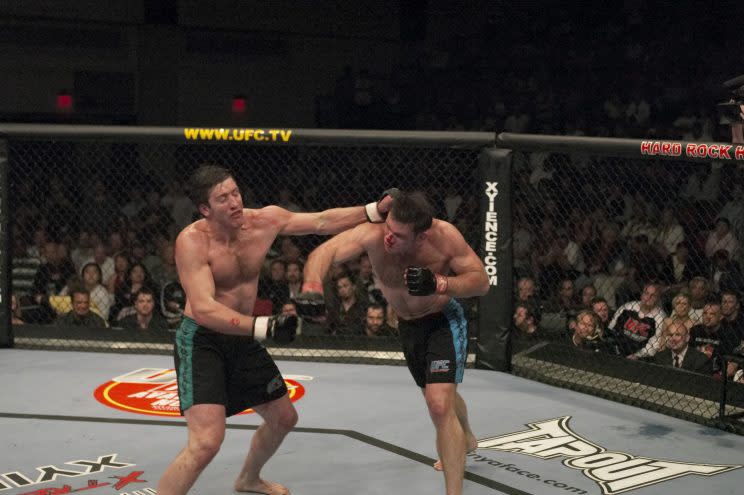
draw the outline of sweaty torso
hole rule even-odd
[[[428,238],[415,252],[404,255],[388,254],[384,247],[382,229],[381,225],[376,232],[367,239],[366,248],[373,269],[377,277],[376,284],[400,318],[409,320],[419,318],[432,313],[439,312],[444,305],[450,300],[449,296],[443,295],[417,296],[409,295],[404,280],[405,269],[409,266],[427,267],[435,273],[448,274],[450,257],[440,232],[436,229],[432,229]]]
[[[243,314],[251,314],[256,300],[259,276],[266,256],[279,231],[279,226],[257,210],[244,210],[245,222],[240,230],[229,240],[213,235],[204,220],[200,220],[186,228],[193,228],[200,232],[200,242],[206,243],[208,251],[208,263],[215,283],[215,299],[222,304]],[[191,308],[187,302],[185,313],[191,316]]]

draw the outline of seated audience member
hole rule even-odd
[[[95,263],[100,267],[102,284],[106,285],[106,284],[115,273],[115,262],[113,258],[107,255],[105,243],[98,241],[93,248],[93,255],[83,261],[83,267],[91,263]]]
[[[741,311],[740,298],[740,293],[735,291],[727,290],[723,290],[721,293],[721,312],[723,317],[722,324],[729,326],[733,328],[733,333],[738,336],[740,341],[744,341],[744,315]]]
[[[666,256],[660,271],[660,282],[667,286],[672,293],[676,293],[687,287],[690,281],[694,276],[696,269],[689,255],[689,246],[684,242],[680,242],[677,246],[674,252]]]
[[[583,309],[576,316],[569,324],[569,331],[568,335],[570,345],[583,350],[599,351],[601,342],[600,337],[596,332],[598,321],[597,315],[589,309]]]
[[[683,322],[674,320],[664,329],[664,336],[666,343],[666,349],[659,352],[654,356],[654,361],[659,365],[675,367],[702,374],[711,375],[713,372],[713,363],[709,356],[695,348],[689,345],[690,337],[689,329]]]
[[[168,322],[160,313],[156,308],[155,296],[151,289],[143,287],[134,295],[134,308],[135,312],[119,320],[118,324],[123,328],[141,330],[158,330],[163,331],[168,329]]]
[[[397,335],[394,329],[387,325],[385,321],[385,308],[378,304],[373,303],[367,307],[364,332],[369,337],[391,337]]]
[[[560,281],[556,294],[552,295],[543,308],[544,313],[562,313],[573,317],[576,313],[579,307],[576,301],[575,286],[573,280],[569,278],[565,278]]]
[[[597,316],[597,326],[596,333],[603,339],[607,334],[607,330],[612,317],[613,316],[607,303],[607,301],[600,297],[593,298],[589,307]]]
[[[581,291],[581,295],[579,305],[580,309],[590,309],[592,302],[597,296],[597,289],[592,285],[590,284],[583,287]]]
[[[115,302],[111,309],[110,316],[110,320],[118,320],[130,314],[134,313],[133,305],[134,301],[134,296],[141,288],[148,288],[156,294],[159,289],[152,281],[148,272],[142,263],[136,262],[130,266],[125,282],[115,294]]]
[[[186,301],[185,291],[178,281],[174,281],[167,284],[161,289],[160,298],[160,311],[167,320],[169,328],[174,329],[180,325],[182,319]]]
[[[690,311],[690,318],[697,324],[701,322],[702,318],[703,309],[705,305],[711,297],[710,282],[705,277],[699,276],[695,276],[690,281],[688,285],[688,292],[690,299],[691,310]]]
[[[532,300],[536,295],[536,285],[534,279],[530,277],[521,277],[517,282],[517,295],[516,302],[527,302]]]
[[[715,292],[719,292],[723,290],[730,290],[739,291],[744,290],[744,277],[737,262],[731,260],[726,250],[719,250],[714,254],[710,260],[708,269],[706,274],[711,282],[711,289]]]
[[[130,259],[126,252],[119,252],[114,255],[114,273],[105,283],[107,289],[111,294],[115,294],[120,287],[124,285],[131,263]]]
[[[688,295],[684,293],[679,293],[672,299],[672,312],[666,319],[665,317],[662,327],[662,331],[673,322],[679,322],[685,325],[689,331],[696,323],[690,316],[691,307],[690,303],[690,299]]]
[[[512,331],[512,336],[519,340],[530,340],[535,339],[539,336],[539,331],[540,316],[534,304],[526,301],[517,303],[513,317],[514,331]]]
[[[81,326],[83,327],[104,328],[107,326],[105,320],[90,310],[90,294],[85,288],[75,288],[71,290],[72,306],[72,311],[58,317],[56,321],[59,325]]]
[[[705,244],[705,254],[707,258],[712,258],[715,253],[720,250],[727,251],[729,259],[734,259],[738,256],[739,242],[731,229],[731,224],[727,218],[718,218],[715,223],[714,229],[709,234]]]
[[[285,274],[285,279],[288,290],[289,298],[293,298],[301,292],[302,282],[302,273],[303,267],[298,261],[290,261],[286,263]]]
[[[641,294],[640,300],[627,303],[618,308],[608,328],[608,332],[616,347],[614,352],[620,355],[625,355],[628,359],[648,358],[656,354],[662,348],[662,326],[666,314],[659,305],[660,289],[656,284],[650,283],[645,285]]]
[[[733,329],[721,324],[722,320],[721,303],[717,301],[712,301],[704,306],[701,324],[694,325],[690,332],[690,345],[702,352],[713,361],[713,372],[717,374],[723,372],[723,356],[730,353],[739,345],[740,339]],[[735,363],[729,363],[728,376],[732,376],[736,370]]]
[[[11,325],[19,325],[24,324],[22,317],[21,307],[15,294],[11,294]]]
[[[282,304],[280,309],[279,314],[285,316],[294,316],[298,318],[297,330],[297,334],[299,335],[303,334],[303,328],[305,322],[303,318],[299,317],[296,304],[292,301],[287,301]]]
[[[58,295],[71,277],[75,276],[75,267],[69,259],[67,248],[62,244],[51,242],[44,245],[44,253],[46,261],[41,265],[36,273],[33,285],[32,292],[35,303],[39,305],[39,309],[32,321],[38,323],[48,323],[54,320],[55,314],[49,303],[49,297]]]
[[[367,301],[360,301],[357,297],[354,283],[349,275],[343,275],[336,280],[336,291],[338,300],[336,305],[328,310],[328,326],[332,335],[363,335],[364,331],[363,324],[366,315]]]
[[[101,283],[101,268],[94,262],[89,262],[82,267],[80,279],[73,277],[66,287],[60,293],[60,295],[67,295],[70,291],[70,285],[81,285],[90,293],[91,305],[92,309],[105,320],[108,321],[109,317],[110,309],[113,304],[113,295],[109,293]]]
[[[284,302],[289,299],[289,288],[286,281],[286,263],[279,259],[275,259],[270,262],[269,267],[268,275],[262,274],[259,279],[258,292],[258,298],[271,301],[272,308],[272,312],[278,312]]]

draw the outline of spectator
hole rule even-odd
[[[685,325],[688,330],[692,328],[697,322],[691,318],[690,314],[691,308],[690,299],[688,295],[684,293],[679,293],[672,299],[672,310],[670,315],[664,320],[663,327],[664,329],[674,322],[679,322]]]
[[[288,292],[289,298],[293,298],[301,292],[302,282],[302,265],[296,261],[291,261],[286,263],[285,276],[286,284],[288,288]]]
[[[92,259],[94,256],[94,246],[98,239],[96,235],[88,231],[80,231],[78,235],[78,241],[76,246],[71,250],[70,255],[71,260],[75,268],[76,273],[79,273],[86,261]]]
[[[298,318],[297,334],[300,335],[305,334],[303,328],[305,325],[305,320],[299,316],[297,312],[297,308],[295,303],[291,301],[286,301],[281,307],[279,313],[284,316],[293,316]]]
[[[135,312],[119,320],[119,325],[126,329],[145,330],[164,331],[168,329],[168,322],[156,309],[155,297],[151,289],[143,287],[134,295],[134,308]]]
[[[173,242],[166,241],[161,244],[159,250],[159,260],[152,268],[151,272],[152,280],[157,286],[162,287],[171,282],[179,280],[175,260],[175,248]]]
[[[160,204],[167,209],[173,221],[173,228],[171,233],[176,234],[192,222],[197,211],[193,203],[186,194],[187,186],[180,181],[175,180],[167,182],[165,193],[161,199]]]
[[[37,257],[29,256],[26,244],[22,236],[18,235],[13,237],[12,265],[11,269],[12,291],[20,299],[21,305],[25,306],[39,304],[33,299],[36,276],[42,264],[41,258]],[[47,243],[54,247],[56,250],[56,244],[52,243]],[[47,250],[46,243],[43,251]]]
[[[526,302],[530,301],[535,297],[536,293],[536,287],[534,279],[530,277],[524,277],[519,279],[517,283],[517,302]]]
[[[731,198],[723,207],[716,218],[725,218],[730,222],[732,232],[735,238],[740,240],[744,238],[744,184],[738,182],[733,184],[731,191]]]
[[[90,306],[90,294],[85,288],[74,288],[71,293],[72,305],[72,310],[66,314],[62,315],[57,318],[57,324],[67,326],[76,326],[96,328],[104,328],[108,325],[100,316],[91,311]]]
[[[584,350],[599,351],[598,345],[600,337],[596,332],[598,324],[598,318],[596,314],[589,309],[582,309],[569,324],[569,341],[572,346]]]
[[[715,228],[710,233],[706,241],[705,248],[705,254],[707,258],[712,258],[717,251],[722,250],[727,251],[729,259],[733,259],[738,255],[739,243],[731,230],[731,225],[728,219],[724,218],[718,218],[715,223]]]
[[[739,291],[744,290],[744,280],[738,263],[730,260],[728,251],[722,249],[715,252],[710,261],[710,266],[707,274],[711,283],[711,287],[714,292],[719,292],[723,290],[730,290]]]
[[[260,299],[271,301],[272,309],[277,311],[281,308],[283,303],[290,299],[289,288],[286,281],[286,263],[279,259],[275,259],[270,262],[268,276],[264,275],[259,278],[258,297]]]
[[[102,283],[105,285],[115,273],[115,263],[113,257],[107,255],[105,243],[98,241],[93,248],[93,255],[84,260],[83,265],[87,265],[91,263],[95,263],[100,267]],[[95,302],[95,295],[91,294],[94,300]]]
[[[707,355],[695,348],[689,345],[690,339],[690,330],[683,322],[677,321],[673,321],[664,329],[664,339],[666,343],[666,348],[655,355],[653,360],[658,364],[664,366],[668,366],[706,375],[711,375],[713,372],[713,366],[712,361]]]
[[[39,267],[35,277],[32,291],[35,303],[40,306],[33,317],[28,320],[37,323],[50,323],[54,318],[55,314],[49,304],[49,297],[59,295],[69,279],[75,275],[75,269],[67,254],[67,248],[62,244],[50,242],[44,248],[46,262]]]
[[[115,294],[115,301],[110,312],[110,320],[118,320],[134,312],[133,304],[135,295],[141,288],[148,288],[154,293],[158,291],[158,287],[153,282],[147,270],[143,264],[139,263],[134,263],[130,267],[123,285],[119,287]]]
[[[113,294],[124,284],[131,264],[129,256],[124,252],[120,252],[114,255],[114,273],[106,282],[106,286],[108,291]]]
[[[688,293],[690,297],[690,304],[691,306],[690,317],[697,325],[702,319],[703,308],[710,298],[710,284],[709,280],[701,276],[694,276],[688,285]]]
[[[162,235],[167,236],[169,228],[172,223],[169,211],[160,204],[160,193],[156,190],[152,190],[146,193],[146,206],[138,213],[136,226],[137,225],[140,231],[141,238],[147,243],[152,243],[157,236]]]
[[[639,300],[629,302],[618,308],[609,326],[609,333],[614,343],[617,347],[614,352],[632,359],[651,357],[657,353],[662,347],[662,327],[666,314],[659,305],[660,291],[659,287],[653,283],[649,283],[644,286]]]
[[[703,309],[702,322],[692,327],[690,345],[702,352],[713,361],[713,372],[717,374],[723,372],[723,361],[722,356],[732,353],[739,343],[739,337],[731,327],[721,325],[722,318],[721,303],[717,301],[713,301],[706,304]],[[729,376],[733,376],[736,369],[734,363],[729,363]]]
[[[721,310],[723,317],[723,322],[733,327],[740,340],[744,340],[744,314],[742,314],[740,304],[740,295],[741,293],[730,290],[723,290],[721,293]]]
[[[367,337],[391,337],[397,335],[396,331],[385,323],[385,308],[381,305],[372,303],[367,307],[366,312],[364,332]]]
[[[178,327],[181,322],[186,302],[185,292],[179,281],[172,281],[164,285],[161,290],[160,297],[160,310],[167,321],[169,328],[174,329]]]
[[[590,308],[597,316],[597,329],[595,333],[599,335],[603,339],[608,335],[608,327],[611,320],[611,315],[609,306],[604,298],[596,297],[591,302]]]
[[[685,238],[684,228],[680,225],[675,215],[672,207],[667,206],[662,210],[660,223],[658,232],[656,236],[653,240],[655,248],[662,258],[666,258],[676,251],[679,244],[684,242]]]
[[[513,318],[514,329],[511,335],[518,340],[532,340],[537,338],[539,334],[540,315],[535,306],[530,302],[517,302]]]
[[[22,313],[20,305],[18,299],[14,293],[11,296],[11,325],[19,325],[24,324],[22,317]]]
[[[573,280],[570,278],[565,278],[560,280],[558,290],[548,301],[545,306],[544,311],[551,313],[562,313],[573,317],[576,313],[579,307],[576,301],[575,286]]]
[[[684,241],[677,244],[675,251],[668,255],[662,264],[659,276],[660,281],[668,286],[668,290],[675,293],[682,289],[687,287],[694,274],[695,269],[690,259],[688,245]]]
[[[342,275],[336,281],[336,291],[338,298],[337,304],[329,310],[328,319],[328,324],[331,335],[364,335],[363,323],[366,315],[367,301],[359,301],[350,275]]]
[[[72,292],[74,286],[82,285],[89,293],[91,304],[94,309],[104,320],[108,321],[110,310],[113,304],[113,295],[107,291],[105,287],[101,284],[101,269],[95,262],[89,262],[82,268],[80,278],[74,277],[69,281],[67,286],[60,291],[60,295],[66,295]]]
[[[592,302],[597,296],[597,289],[592,285],[590,284],[583,287],[581,291],[581,297],[579,305],[581,309],[591,309]]]

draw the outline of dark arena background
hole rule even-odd
[[[0,411],[0,494],[21,495],[79,491],[154,494],[158,479],[184,438],[171,355],[186,301],[174,261],[175,237],[200,215],[187,195],[187,177],[201,163],[223,164],[233,172],[247,209],[276,204],[296,212],[367,204],[389,187],[426,192],[440,218],[452,223],[482,260],[491,286],[485,296],[461,299],[468,323],[468,368],[459,391],[467,400],[478,448],[467,455],[464,493],[738,493],[744,478],[744,162],[744,43],[732,20],[743,10],[739,4],[691,2],[667,12],[630,0],[606,10],[552,1],[520,5],[507,2],[377,1],[364,12],[341,2],[134,2],[9,1],[0,4],[0,380],[5,391]],[[267,466],[269,478],[289,483],[292,493],[387,493],[406,485],[411,493],[442,492],[442,474],[429,468],[437,455],[424,404],[407,370],[398,338],[398,324],[363,257],[338,268],[324,283],[330,317],[325,324],[304,320],[293,343],[264,342],[286,380],[301,421]],[[278,237],[261,270],[255,316],[280,315],[296,289],[298,268],[326,236]],[[225,446],[192,492],[229,491],[259,419],[249,411],[229,419]],[[138,329],[132,294],[141,286],[152,290],[158,329]],[[349,274],[359,314],[344,320],[336,279]],[[90,317],[76,318],[70,293],[78,287],[90,291]],[[379,336],[365,327],[365,311],[380,304],[386,324]],[[685,341],[699,364],[675,366],[673,348]],[[66,446],[48,450],[39,437]]]

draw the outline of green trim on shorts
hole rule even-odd
[[[178,384],[180,408],[184,412],[193,405],[193,343],[194,335],[200,326],[191,318],[184,316],[180,325],[176,333],[176,340],[177,350],[179,357]]]

